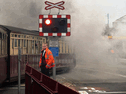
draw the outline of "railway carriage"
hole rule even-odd
[[[7,56],[8,58],[7,49],[8,51],[7,46],[7,42],[8,36],[7,32],[0,28],[0,83],[4,81],[7,77],[6,73],[7,75],[7,67],[6,69],[7,65]]]
[[[8,26],[6,26],[0,25],[0,84],[1,84],[5,81],[13,82],[11,81],[17,81],[18,75],[18,46],[20,46],[21,50],[21,78],[23,79],[25,75],[25,66],[28,61],[28,64],[39,71],[40,71],[39,65],[39,61],[42,47],[42,43],[44,42],[48,42],[49,41],[48,37],[43,37],[39,36],[39,31],[28,30],[14,27]],[[69,69],[75,67],[76,63],[75,57],[73,51],[73,50],[69,44],[68,46],[68,43],[62,40],[64,39],[60,38],[59,39],[59,57],[56,57],[56,70],[60,70]]]

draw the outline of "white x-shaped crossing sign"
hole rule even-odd
[[[62,6],[60,5],[62,5],[66,2],[62,1],[57,3],[53,3],[48,1],[45,1],[45,4],[49,6],[46,6],[45,9],[48,10],[53,8],[57,8],[62,10],[66,9]]]

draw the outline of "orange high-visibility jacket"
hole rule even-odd
[[[47,48],[46,48],[45,52],[46,50],[45,55],[45,61],[48,67],[51,68],[55,66],[55,64],[53,63],[55,63],[52,52]],[[41,53],[39,65],[39,68],[41,66],[40,63],[42,63],[42,53]]]

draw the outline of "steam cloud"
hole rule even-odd
[[[104,72],[117,73],[117,74],[121,72],[123,67],[122,63],[120,63],[120,57],[119,55],[123,53],[122,48],[122,41],[120,40],[109,40],[109,39],[105,37],[105,38],[101,35],[104,31],[105,25],[105,18],[103,10],[99,7],[92,3],[90,4],[93,6],[87,5],[83,6],[75,7],[75,13],[71,13],[73,14],[72,17],[72,35],[70,38],[66,38],[66,40],[73,44],[75,48],[75,50],[77,61],[77,65],[79,66],[83,66],[83,68],[98,70]],[[101,77],[101,73],[97,74],[97,75],[101,80],[105,79],[109,79],[109,76],[108,78],[104,77]],[[118,35],[122,35],[124,34],[119,31],[121,31],[120,28],[122,27],[119,27],[116,33],[121,33]],[[111,53],[111,50],[114,50],[114,53]],[[115,78],[111,76],[112,77],[110,78],[114,80]],[[73,6],[76,5],[76,1],[73,5]],[[113,31],[114,33],[116,32],[114,31]]]
[[[0,24],[4,25],[8,25],[16,27],[24,28],[25,29],[38,30],[39,25],[38,23],[39,15],[42,14],[49,14],[49,10],[45,10],[45,6],[48,6],[44,3],[46,0],[41,1],[37,0],[36,1],[32,0],[28,1],[22,0],[12,0],[14,1],[3,0],[3,1],[1,0],[0,2],[2,5],[0,7],[0,13],[1,11],[0,20],[1,20]],[[72,13],[74,12],[74,7],[73,7],[71,2],[67,0],[65,4],[64,3],[65,11],[62,11],[61,9],[60,13],[68,14],[69,12]],[[57,9],[51,9],[51,14],[58,14],[59,10]],[[49,2],[53,2],[55,3],[58,1],[56,0],[53,0]]]

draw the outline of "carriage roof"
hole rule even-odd
[[[9,26],[1,25],[0,24],[0,28],[1,28],[6,31],[10,33],[18,33],[23,34],[34,35],[39,36],[39,31],[35,30],[29,30],[16,27]]]

